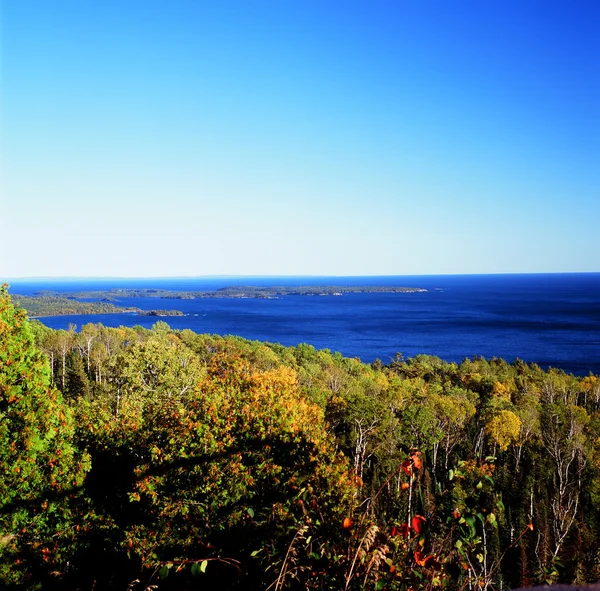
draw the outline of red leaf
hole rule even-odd
[[[392,529],[391,534],[392,538],[398,538],[396,537],[401,536],[404,538],[408,538],[408,535],[410,530],[408,526],[408,523],[403,523],[403,524],[396,527],[395,525]]]
[[[410,476],[411,474],[411,462],[410,460],[406,460],[402,462],[402,468],[405,472],[406,474]]]
[[[403,536],[401,537],[407,538],[409,534],[409,528],[408,524],[404,523],[399,526],[394,526],[391,531],[391,536],[394,537]]]
[[[411,523],[412,527],[417,534],[421,532],[423,524],[426,521],[425,518],[419,515],[415,515],[412,519]]]

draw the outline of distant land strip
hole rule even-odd
[[[125,307],[121,307],[109,302],[82,302],[62,296],[45,295],[27,296],[12,293],[11,298],[15,306],[25,309],[30,318],[50,316],[79,315],[106,314],[137,313],[141,312],[139,308]]]
[[[223,299],[275,299],[287,296],[341,296],[352,293],[397,293],[401,294],[427,292],[425,288],[411,287],[377,286],[327,286],[277,287],[232,286],[210,291],[181,291],[146,288],[114,288],[109,290],[95,291],[57,292],[50,290],[40,290],[33,296],[12,294],[12,299],[15,304],[25,309],[31,318],[47,316],[107,314],[133,313],[146,316],[182,316],[183,312],[176,310],[142,310],[136,307],[124,307],[116,304],[123,298],[142,298],[179,299],[183,300],[212,298]]]
[[[95,299],[107,301],[115,301],[121,298],[150,297],[168,299],[236,298],[255,298],[264,299],[294,295],[307,296],[338,296],[350,293],[404,293],[427,292],[425,288],[411,287],[377,286],[277,286],[270,287],[253,286],[228,286],[216,290],[204,291],[185,291],[143,288],[114,288],[109,290],[95,291],[81,291],[69,293],[59,293],[46,290],[39,292],[35,295],[55,296],[79,299]]]

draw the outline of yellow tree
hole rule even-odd
[[[522,420],[513,412],[509,410],[501,410],[492,417],[486,424],[485,431],[500,448],[502,451],[506,451],[509,445],[517,441],[521,430]]]

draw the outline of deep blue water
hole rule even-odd
[[[201,333],[229,334],[290,345],[304,342],[370,362],[377,358],[387,363],[399,351],[406,357],[422,353],[436,355],[448,361],[460,361],[471,356],[502,357],[512,362],[516,357],[545,367],[552,366],[580,375],[590,372],[600,374],[600,273],[570,274],[363,277],[232,277],[191,279],[13,280],[11,293],[31,294],[40,289],[63,291],[106,289],[114,287],[142,287],[198,291],[233,285],[394,285],[426,288],[426,293],[383,293],[347,294],[342,297],[288,296],[275,300],[241,299],[160,300],[152,298],[123,298],[117,303],[147,309],[181,309],[186,316],[164,318],[174,330],[188,328]],[[95,315],[43,318],[42,322],[53,328],[65,328],[71,323],[100,322],[107,326],[132,325],[152,326],[157,318],[132,315]]]

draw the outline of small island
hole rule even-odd
[[[139,310],[138,313],[139,316],[163,317],[184,316],[183,312],[179,310]]]

